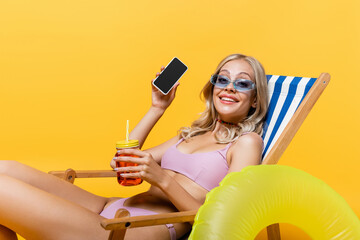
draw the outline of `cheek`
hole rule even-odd
[[[244,102],[249,103],[254,99],[253,93],[249,92],[241,92],[239,95],[240,99]]]
[[[214,102],[215,100],[216,99],[218,94],[219,94],[220,90],[219,90],[215,88],[213,90],[212,97]]]

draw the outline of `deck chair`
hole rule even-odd
[[[264,148],[262,164],[276,164],[287,147],[317,100],[330,81],[330,75],[327,73],[322,73],[318,78],[292,77],[272,75],[267,75],[269,99],[269,108],[264,129],[263,140],[264,138]],[[109,239],[123,239],[126,229],[129,228],[156,225],[161,225],[170,223],[189,222],[193,222],[197,211],[189,211],[145,216],[129,217],[129,213],[125,209],[121,209],[116,213],[116,218],[104,220],[101,224],[104,228],[111,231]],[[116,177],[116,173],[112,170],[92,171],[76,171],[69,169],[65,171],[56,171],[48,172],[65,180],[73,183],[76,178],[101,177]],[[279,224],[274,224],[267,227],[268,240],[280,240],[280,234]]]

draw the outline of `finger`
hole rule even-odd
[[[111,160],[110,167],[114,169],[116,166],[116,162],[115,164],[114,158],[112,162]]]
[[[135,164],[144,164],[144,163],[141,158],[136,157],[124,156],[120,156],[113,159],[117,162],[118,162],[134,163]]]
[[[125,178],[142,178],[142,176],[140,172],[136,172],[138,173],[121,173],[120,175]]]
[[[161,66],[161,73],[163,71],[165,67],[163,66]]]
[[[180,82],[178,82],[174,85],[173,90],[174,88],[174,92],[180,84]]]
[[[170,94],[172,97],[175,96],[175,95],[177,88],[180,84],[179,82],[175,84],[173,88],[172,90],[171,88]]]
[[[122,150],[117,150],[118,155],[119,154],[130,155],[135,155],[140,157],[144,157],[148,155],[148,153],[140,150],[138,149],[120,149]]]
[[[137,166],[121,167],[115,168],[113,169],[117,172],[138,172],[143,170],[143,166],[141,165]]]

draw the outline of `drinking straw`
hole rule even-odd
[[[127,120],[126,129],[126,142],[130,141],[129,140],[129,120]]]

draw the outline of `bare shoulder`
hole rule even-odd
[[[234,142],[230,148],[227,157],[230,168],[228,172],[239,171],[244,167],[251,165],[256,165],[261,162],[261,158],[263,146],[263,141],[261,137],[256,133],[251,132],[241,136]]]
[[[241,136],[233,143],[231,148],[234,150],[236,149],[243,148],[262,148],[263,142],[263,138],[262,140],[261,136],[254,132],[250,132]]]

